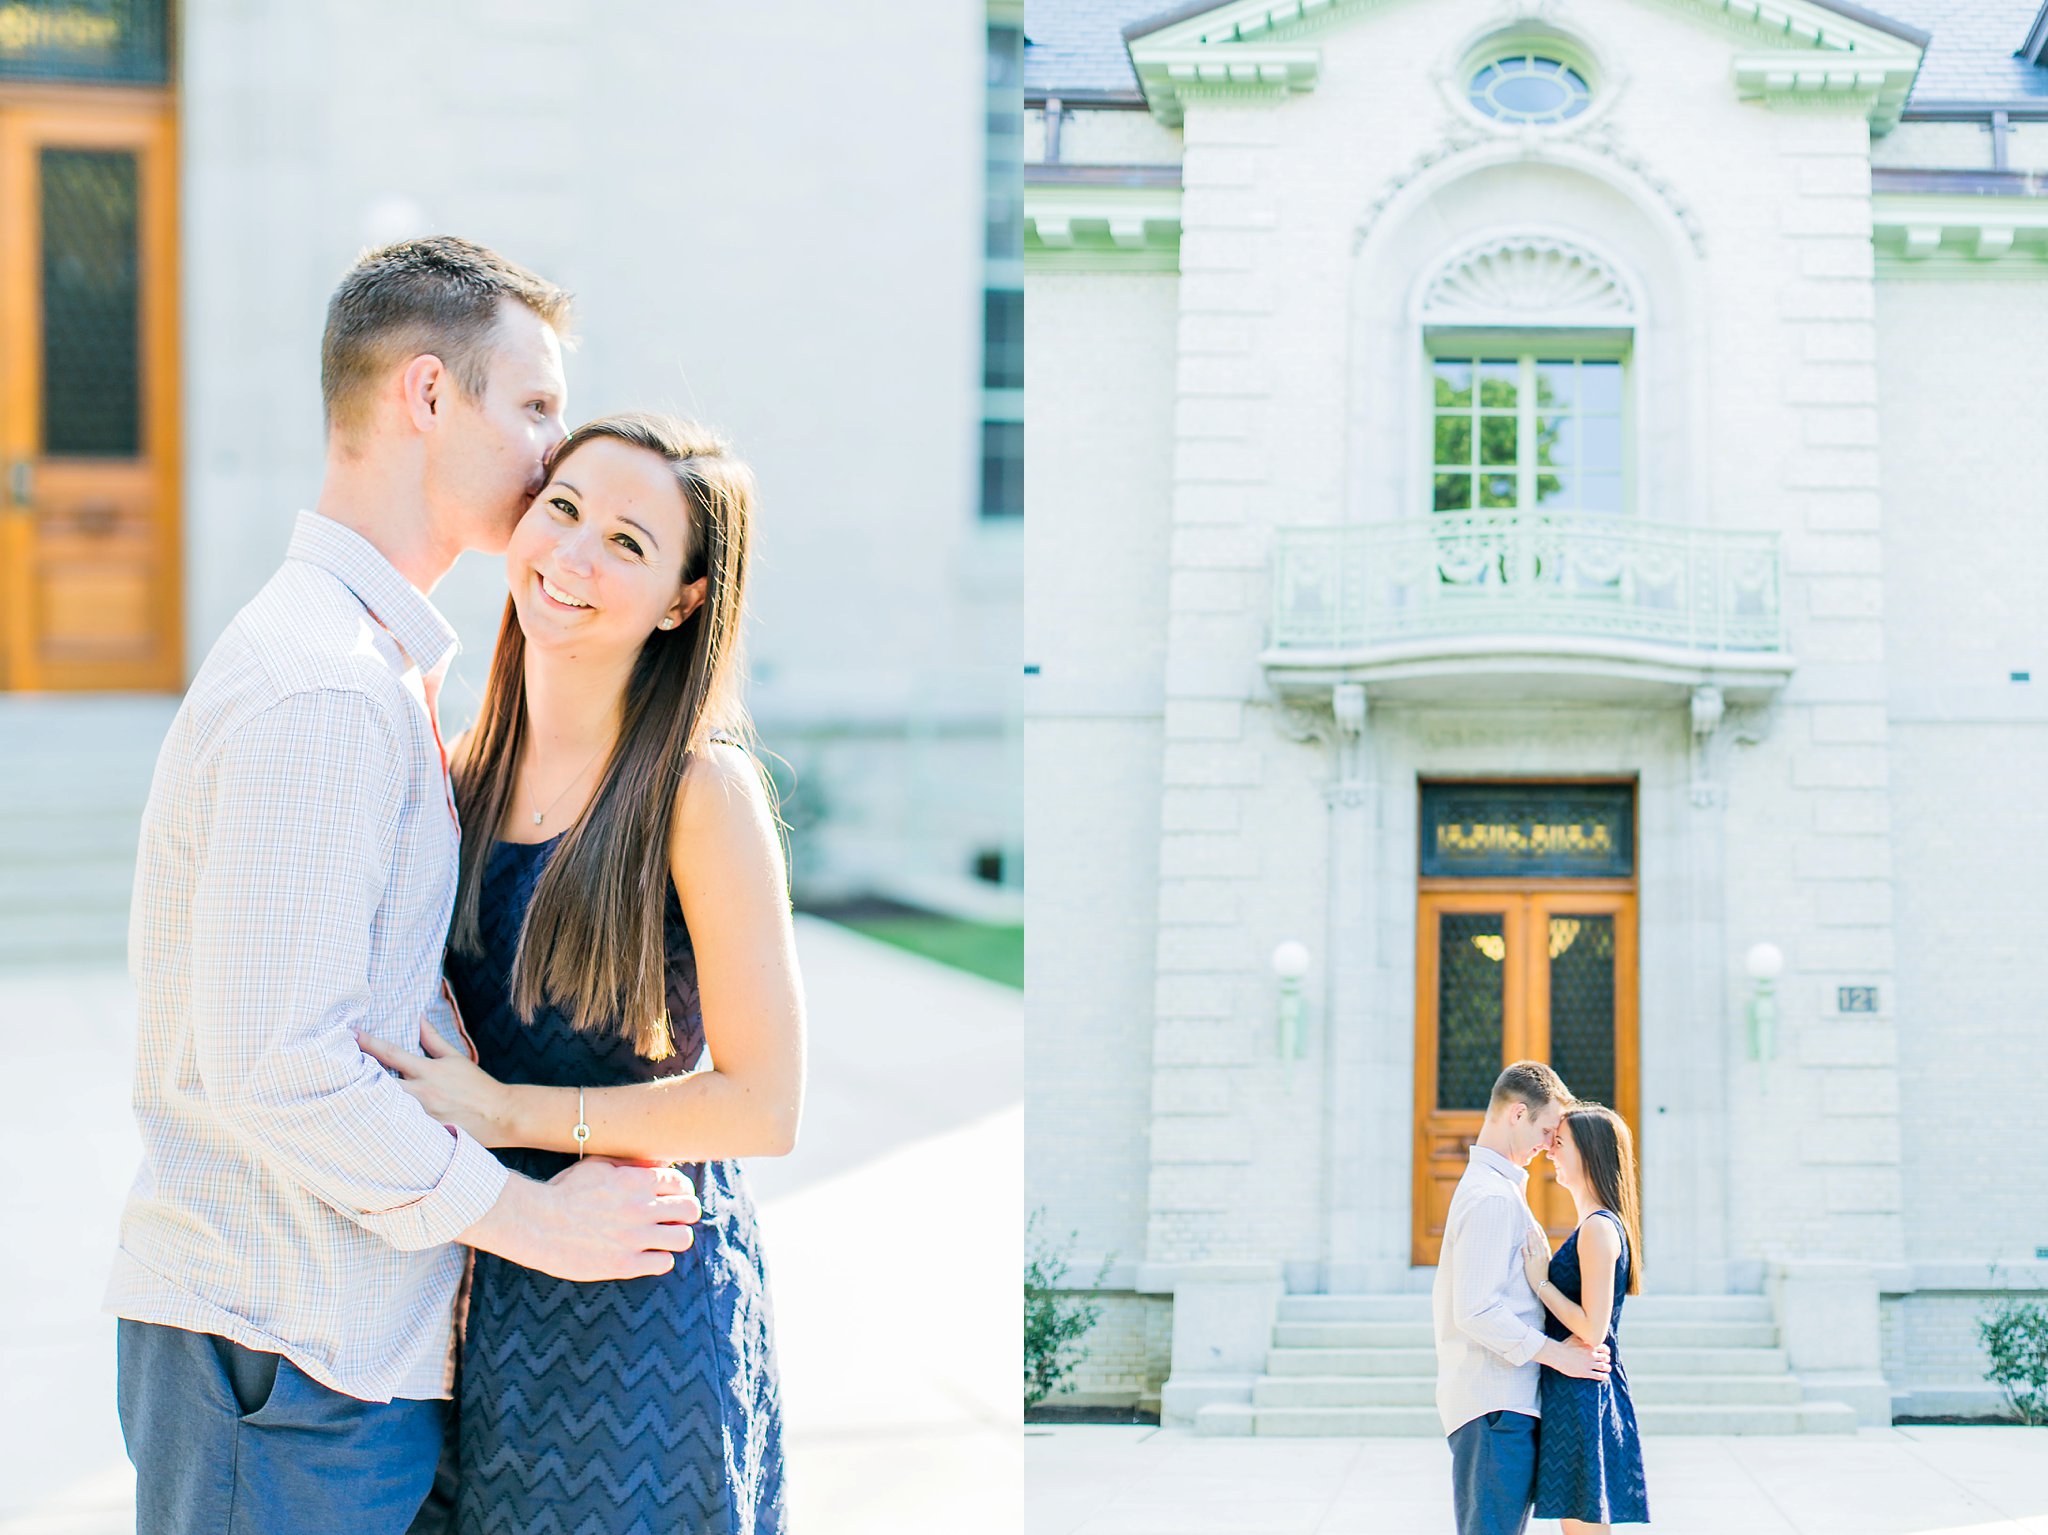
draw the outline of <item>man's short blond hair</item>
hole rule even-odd
[[[1558,1074],[1546,1063],[1535,1061],[1520,1061],[1507,1066],[1496,1080],[1490,1096],[1489,1113],[1501,1109],[1510,1103],[1519,1102],[1529,1107],[1533,1113],[1539,1113],[1553,1102],[1569,1107],[1575,1100]]]
[[[502,300],[521,303],[560,333],[568,325],[570,300],[566,291],[481,245],[454,237],[438,236],[402,242],[364,253],[344,277],[330,299],[322,345],[322,393],[327,429],[349,436],[366,421],[375,389],[396,363],[426,352],[440,357],[462,394],[473,400],[483,395]]]

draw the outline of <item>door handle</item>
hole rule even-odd
[[[8,490],[11,501],[15,506],[26,508],[32,503],[32,462],[26,458],[18,458],[10,464],[8,476]]]

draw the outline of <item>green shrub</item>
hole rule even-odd
[[[1068,1259],[1079,1233],[1070,1233],[1066,1244],[1055,1247],[1039,1232],[1044,1209],[1034,1210],[1027,1221],[1024,1275],[1024,1383],[1026,1408],[1035,1407],[1057,1391],[1088,1356],[1081,1340],[1100,1318],[1100,1303],[1060,1293],[1068,1274]],[[1112,1260],[1106,1257],[1093,1283],[1099,1287],[1106,1277]]]
[[[2000,1387],[2021,1422],[2030,1425],[2048,1424],[2048,1310],[2037,1303],[2008,1300],[1979,1321],[1979,1336],[1991,1363],[1985,1377]]]

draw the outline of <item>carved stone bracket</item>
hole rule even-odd
[[[1690,798],[1694,808],[1710,808],[1721,802],[1722,787],[1714,781],[1714,740],[1726,717],[1727,711],[1724,696],[1718,687],[1704,685],[1694,688],[1690,698],[1691,754],[1691,775]]]

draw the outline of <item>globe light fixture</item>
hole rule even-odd
[[[1280,984],[1278,1015],[1278,1053],[1285,1060],[1299,1059],[1305,1052],[1305,1039],[1302,1023],[1303,1007],[1302,984],[1311,965],[1311,956],[1306,946],[1297,941],[1289,940],[1281,943],[1274,949],[1271,961],[1272,969]]]
[[[1784,955],[1778,947],[1768,942],[1761,942],[1752,946],[1745,955],[1745,968],[1753,984],[1747,1008],[1749,1056],[1761,1065],[1774,1055],[1774,1038],[1777,1013],[1774,983],[1784,968]]]

